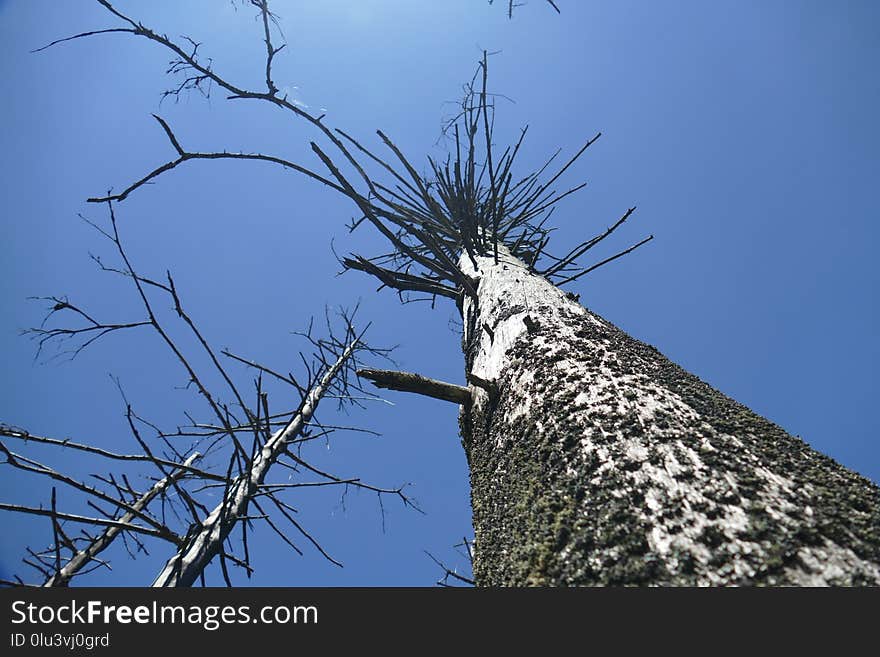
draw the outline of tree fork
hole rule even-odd
[[[499,245],[499,263],[490,255],[479,257],[476,271],[465,256],[459,261],[465,274],[480,278],[477,303],[466,297],[462,308],[467,373],[496,384],[497,398],[475,389],[473,406],[463,410],[461,428],[470,463],[475,540],[474,573],[478,585],[880,585],[880,489],[673,364],[652,347],[635,340],[573,300]]]

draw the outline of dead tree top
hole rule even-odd
[[[274,81],[273,67],[285,44],[275,45],[281,31],[267,0],[249,0],[257,12],[266,52],[262,73],[264,89],[250,89],[219,74],[199,51],[201,43],[190,37],[174,40],[120,11],[108,0],[97,0],[122,25],[78,34],[51,42],[39,51],[62,42],[112,33],[125,33],[154,42],[173,55],[167,72],[177,81],[162,96],[176,98],[193,90],[206,96],[219,88],[229,101],[254,100],[268,103],[313,127],[321,138],[310,143],[323,171],[292,161],[280,154],[188,150],[164,118],[154,115],[176,155],[125,187],[122,191],[89,198],[89,202],[123,201],[142,186],[187,162],[226,159],[269,162],[297,172],[353,200],[361,216],[351,222],[350,231],[367,221],[388,241],[389,251],[376,255],[352,254],[339,258],[344,270],[359,270],[371,275],[405,299],[444,297],[456,299],[462,294],[475,295],[474,283],[459,268],[459,258],[496,254],[500,243],[535,272],[560,285],[571,282],[652,240],[652,235],[612,256],[586,266],[578,262],[629,219],[636,208],[629,208],[613,224],[558,256],[550,253],[551,217],[557,204],[585,187],[586,183],[557,188],[564,175],[602,135],[596,132],[568,160],[560,160],[560,148],[538,169],[524,175],[517,170],[517,158],[529,128],[524,128],[514,143],[501,149],[493,140],[497,94],[488,91],[489,53],[484,51],[473,77],[465,85],[459,113],[443,127],[451,150],[445,160],[428,159],[424,170],[407,157],[389,135],[378,129],[379,150],[338,128],[327,126],[324,114],[315,114],[284,96]],[[509,17],[521,3],[510,2],[507,7]],[[556,2],[547,1],[559,13]]]

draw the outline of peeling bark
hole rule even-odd
[[[465,373],[494,384],[495,395],[472,385],[474,404],[461,410],[461,431],[470,466],[475,537],[474,572],[478,585],[880,585],[880,489],[675,365],[652,347],[639,342],[583,307],[499,246],[499,259],[478,256],[476,269],[467,256],[460,259],[462,270],[478,282],[476,299],[463,298]]]

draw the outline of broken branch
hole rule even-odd
[[[436,380],[413,373],[390,370],[361,369],[357,370],[358,376],[369,380],[377,387],[381,388],[414,393],[463,405],[468,405],[471,401],[471,391],[466,387]]]

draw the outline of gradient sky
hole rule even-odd
[[[598,130],[604,135],[568,175],[568,183],[590,182],[555,213],[557,252],[604,229],[633,204],[639,210],[596,260],[653,233],[650,245],[570,286],[587,306],[721,390],[874,482],[880,480],[880,450],[876,434],[879,346],[876,183],[880,160],[879,4],[865,1],[589,2],[558,0],[562,15],[533,0],[507,20],[505,8],[481,0],[274,2],[288,45],[276,61],[276,81],[293,99],[327,114],[325,122],[375,146],[380,127],[415,161],[444,153],[440,132],[484,48],[491,51],[490,86],[511,100],[499,99],[496,141],[514,141],[522,124],[530,125],[519,172],[526,173],[559,146],[569,155]],[[2,81],[3,257],[0,261],[0,420],[42,434],[136,451],[111,374],[118,377],[137,412],[168,429],[185,422],[186,408],[207,417],[180,370],[149,333],[112,335],[71,362],[34,360],[34,345],[17,332],[41,321],[43,307],[26,296],[65,294],[108,321],[143,319],[126,283],[98,271],[87,254],[113,255],[107,244],[76,215],[103,222],[106,210],[84,202],[87,197],[123,187],[174,155],[150,113],[161,113],[188,149],[263,151],[319,168],[307,142],[317,136],[306,124],[260,104],[194,95],[160,104],[169,54],[156,45],[121,34],[71,42],[34,55],[29,51],[61,36],[118,25],[95,1],[0,1],[0,77]],[[296,368],[299,343],[291,333],[330,307],[361,305],[361,322],[373,321],[368,338],[378,346],[399,345],[394,356],[400,368],[461,383],[463,365],[452,303],[400,305],[395,296],[354,271],[340,277],[331,249],[373,255],[383,244],[365,228],[350,235],[343,226],[355,213],[352,203],[294,174],[259,163],[194,162],[164,177],[118,206],[120,225],[134,261],[145,275],[160,277],[170,268],[190,313],[213,342],[283,370]],[[384,528],[376,496],[352,491],[342,504],[338,491],[291,496],[302,521],[345,568],[334,567],[300,539],[305,556],[300,558],[262,527],[251,544],[255,585],[430,585],[441,575],[424,551],[466,570],[453,545],[472,535],[466,466],[457,431],[457,408],[444,402],[389,392],[383,402],[340,416],[329,403],[320,418],[381,431],[382,437],[340,433],[312,454],[318,464],[386,487],[408,482],[424,516],[386,499]],[[253,12],[224,0],[119,2],[119,6],[157,30],[195,38],[217,71],[244,86],[262,89],[263,46]],[[25,544],[38,547],[51,538],[48,521],[5,514],[0,535],[0,577],[20,573]],[[168,555],[164,544],[134,562],[117,549],[112,572],[99,571],[83,584],[148,585]],[[23,478],[5,468],[0,479],[0,500],[47,504],[47,482]],[[35,449],[28,452],[75,473],[98,472],[95,462]],[[246,386],[253,373],[231,368]],[[207,583],[222,583],[214,568]]]

